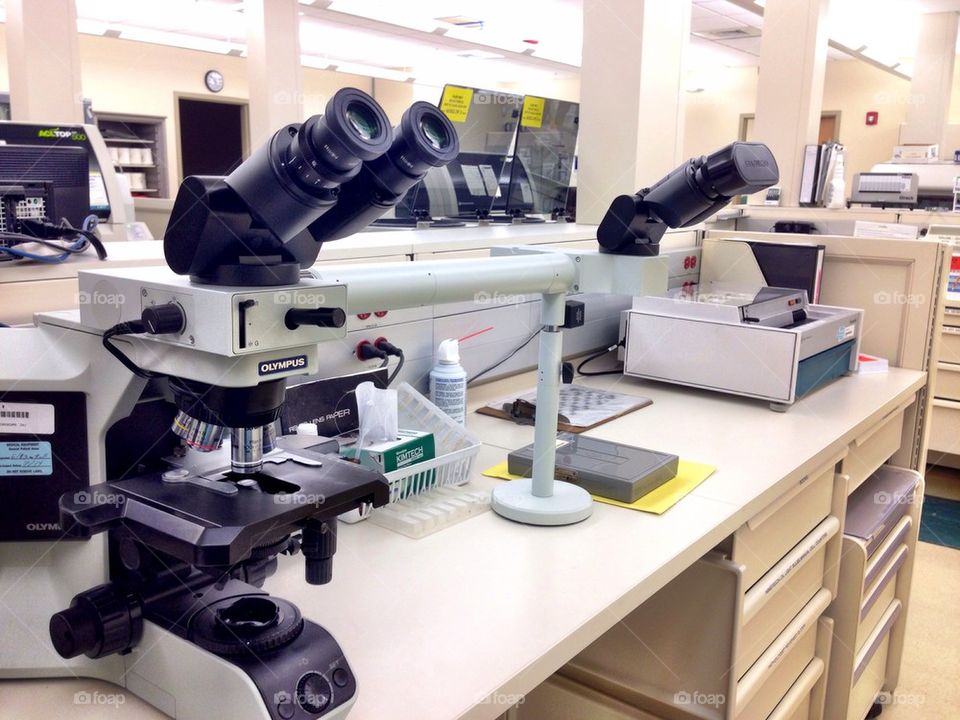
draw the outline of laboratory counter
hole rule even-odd
[[[341,644],[359,680],[359,698],[350,716],[354,720],[435,720],[458,718],[494,719],[755,515],[826,463],[835,462],[862,438],[886,436],[880,427],[911,403],[927,380],[924,372],[893,368],[887,373],[846,377],[804,398],[784,414],[771,411],[765,403],[614,376],[579,379],[586,385],[650,397],[654,404],[589,431],[592,436],[639,445],[717,466],[717,472],[661,517],[597,503],[590,518],[574,526],[546,528],[517,524],[487,512],[417,541],[367,523],[341,526],[332,584],[316,588],[303,583],[301,562],[287,558],[265,589],[298,604],[306,615],[328,628]],[[33,718],[67,711],[74,720],[106,716],[104,705],[112,701],[110,718],[160,718],[160,713],[114,686],[85,679],[0,681],[0,718]],[[472,483],[490,489],[497,482],[480,476],[481,470],[505,459],[506,451],[532,442],[533,428],[470,413],[467,425],[483,442]],[[470,408],[533,387],[534,373],[526,373],[470,390]]]

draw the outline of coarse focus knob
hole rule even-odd
[[[69,608],[52,616],[49,625],[51,640],[58,654],[65,658],[70,658],[85,654],[91,658],[97,658],[130,649],[138,642],[142,634],[141,606],[132,598],[116,591],[113,586],[108,584],[96,587],[75,596]]]
[[[318,308],[314,309],[292,308],[285,314],[285,324],[288,329],[294,330],[303,325],[311,325],[320,327],[337,328],[343,327],[346,322],[346,314],[342,308]]]
[[[182,307],[174,302],[161,305],[149,306],[142,311],[141,319],[145,326],[147,332],[154,335],[176,333],[180,333],[184,330],[186,323],[186,318]]]

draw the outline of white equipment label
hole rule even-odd
[[[50,404],[26,403],[0,403],[0,434],[18,434],[49,435],[54,433],[55,425],[55,413],[54,406]]]

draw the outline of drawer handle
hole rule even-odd
[[[857,656],[853,679],[854,685],[858,682],[863,673],[901,613],[902,605],[900,601],[895,599],[891,604],[866,642],[864,648]]]
[[[903,543],[913,523],[912,517],[908,515],[900,519],[884,540],[869,559],[864,572],[864,586],[871,586],[876,575],[893,554],[898,546]]]
[[[836,517],[828,516],[758,581],[750,589],[745,595],[741,620],[744,624],[750,621],[769,600],[783,583],[793,577],[819,549],[839,531],[840,523]]]
[[[823,673],[825,666],[823,659],[815,657],[806,667],[766,720],[787,720],[792,717],[801,704],[807,699]]]
[[[860,619],[862,621],[879,599],[887,585],[895,576],[906,560],[909,551],[906,545],[901,545],[900,549],[895,557],[885,569],[880,579],[877,580],[868,592],[866,598],[861,606]]]
[[[763,653],[737,684],[736,704],[738,713],[746,706],[773,671],[779,666],[795,643],[808,632],[817,632],[818,628],[817,620],[831,603],[832,595],[828,589],[822,588],[807,604]]]

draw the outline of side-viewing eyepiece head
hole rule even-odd
[[[752,194],[779,182],[779,171],[775,158],[767,146],[761,143],[734,142],[709,155],[691,159],[648,188],[641,190],[634,195],[615,198],[597,230],[601,252],[655,255],[659,253],[659,241],[667,228],[688,227],[704,220],[718,211],[739,194]]]

